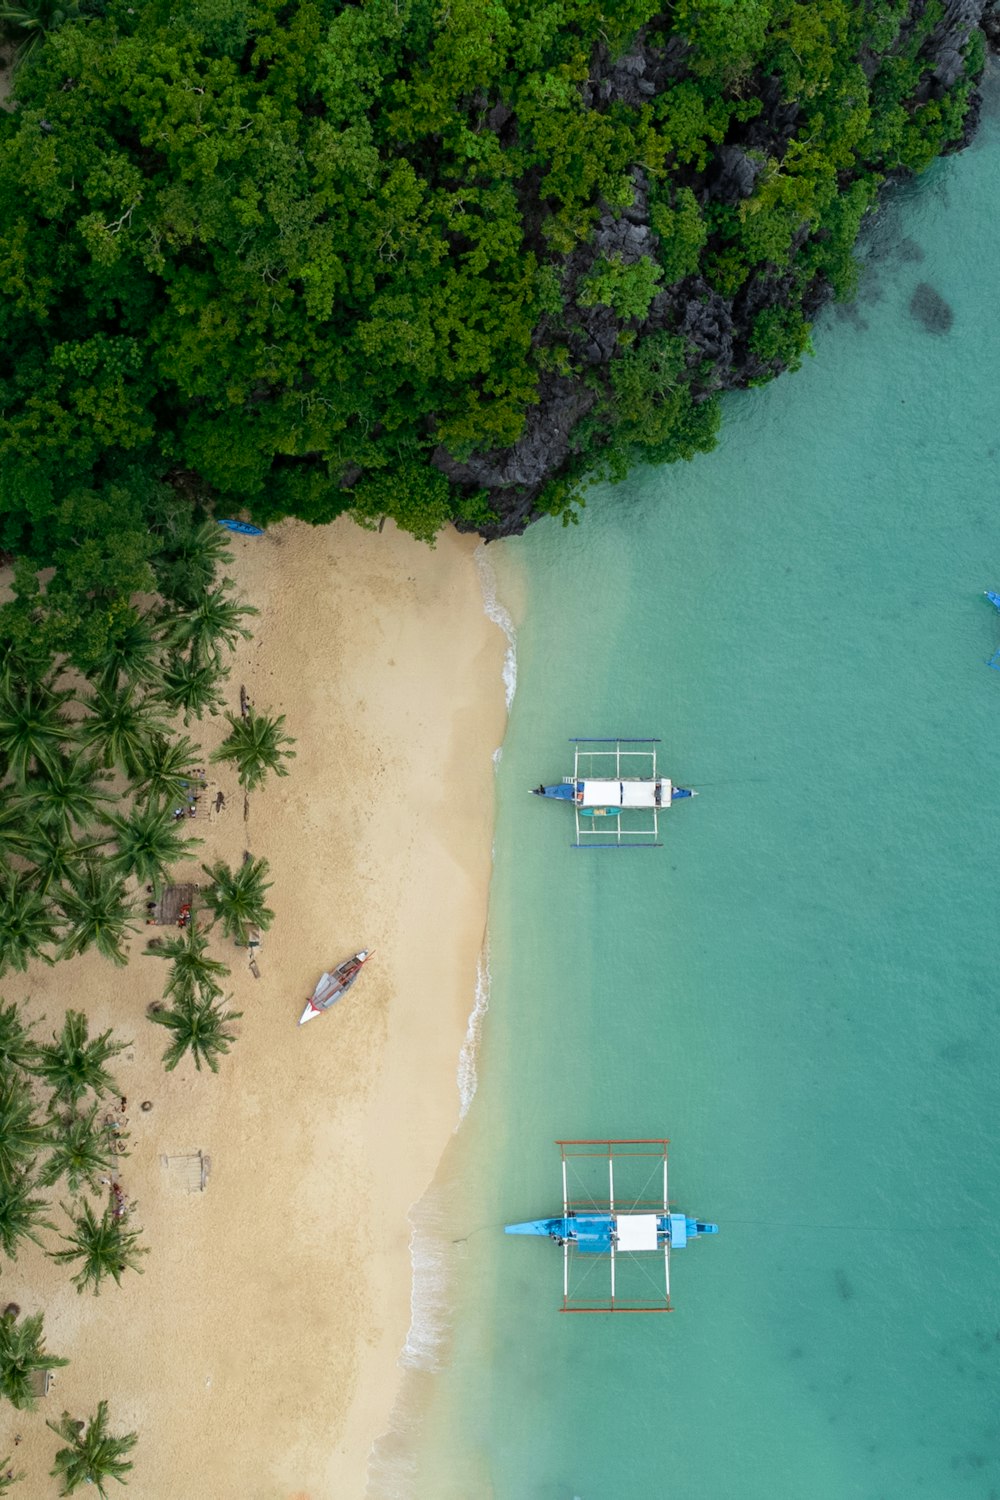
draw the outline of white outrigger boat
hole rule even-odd
[[[655,747],[661,742],[657,739],[615,739],[573,738],[574,766],[572,775],[564,776],[560,783],[532,788],[532,794],[573,805],[577,835],[573,848],[662,847],[658,837],[658,815],[676,801],[698,795],[695,791],[677,786],[657,772]]]
[[[673,1210],[668,1197],[667,1138],[619,1140],[559,1140],[562,1162],[562,1212],[555,1216],[505,1225],[505,1234],[552,1239],[561,1250],[563,1262],[562,1312],[670,1312],[670,1256],[696,1239],[718,1234],[718,1225]],[[602,1291],[592,1273],[602,1258],[608,1271],[607,1290]]]
[[[361,950],[331,971],[322,973],[311,998],[307,1002],[298,1024],[302,1025],[324,1013],[343,997],[356,980],[364,965],[372,955],[371,950]]]

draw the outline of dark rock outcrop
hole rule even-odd
[[[694,400],[774,376],[776,362],[763,360],[752,348],[754,327],[765,310],[795,306],[808,321],[833,297],[833,288],[820,272],[805,285],[791,265],[813,231],[805,223],[794,238],[785,265],[761,264],[733,297],[726,297],[699,274],[658,289],[643,320],[622,320],[610,306],[581,307],[577,297],[581,284],[602,256],[630,267],[645,258],[656,260],[661,246],[650,215],[652,193],[646,171],[637,166],[632,169],[633,199],[626,207],[602,205],[588,243],[578,246],[559,267],[567,317],[554,340],[568,348],[573,373],[543,375],[520,437],[510,448],[456,458],[439,446],[431,460],[457,486],[469,493],[487,489],[498,522],[478,529],[487,537],[519,533],[538,515],[537,500],[551,480],[572,472],[580,421],[602,401],[609,367],[625,343],[661,330],[682,337],[688,345],[688,369]],[[747,119],[735,119],[704,169],[687,164],[674,174],[675,185],[690,187],[700,205],[731,209],[752,196],[767,162],[781,162],[801,123],[801,105],[786,98],[779,77],[755,77],[752,91],[761,108]],[[683,39],[644,29],[626,53],[613,58],[605,45],[597,46],[581,93],[587,106],[599,112],[618,102],[641,107],[685,77],[692,50]],[[1000,0],[941,0],[941,13],[919,47],[924,71],[915,102],[943,98],[964,75],[970,32],[981,24],[989,45],[1000,50]],[[543,259],[548,256],[539,206],[540,169],[534,168],[516,187],[525,214],[525,243]],[[933,288],[922,282],[911,301],[911,312],[930,332],[942,334],[952,325],[952,310]],[[911,0],[910,10],[891,52],[902,56],[926,20],[927,0]],[[516,132],[516,120],[508,106],[496,103],[485,118],[489,127],[506,138]],[[974,94],[966,117],[964,138],[948,149],[959,149],[970,140],[979,117],[979,98]],[[885,60],[884,56],[862,51],[857,60],[870,81]],[[544,323],[534,337],[539,347],[553,339],[553,329]]]
[[[764,163],[749,157],[740,146],[724,145],[717,152],[704,180],[707,196],[725,203],[734,203],[752,195],[758,178],[763,169]]]
[[[596,398],[595,393],[578,382],[562,377],[555,377],[541,389],[539,405],[529,410],[521,437],[511,447],[473,456],[465,461],[456,460],[441,446],[432,454],[432,461],[453,483],[473,489],[490,489],[492,506],[504,518],[502,534],[511,534],[524,529],[531,516],[534,502],[544,484],[566,461],[570,453],[570,436],[577,423],[592,407]]]

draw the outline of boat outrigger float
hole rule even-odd
[[[542,784],[532,789],[534,795],[571,804],[575,812],[576,838],[573,848],[662,847],[658,837],[658,817],[672,802],[698,795],[693,790],[679,787],[657,773],[655,748],[659,739],[598,739],[574,738],[574,773],[551,785]]]
[[[356,980],[364,965],[372,955],[371,950],[361,950],[331,971],[323,973],[300,1018],[299,1026],[324,1013],[343,997]]]
[[[563,1202],[562,1215],[506,1225],[505,1234],[552,1238],[563,1251],[563,1312],[641,1312],[670,1311],[670,1254],[699,1237],[718,1234],[718,1226],[670,1209],[667,1176],[667,1139],[561,1141]],[[596,1257],[607,1257],[610,1291],[602,1295],[592,1277]],[[588,1257],[581,1271],[577,1257]]]

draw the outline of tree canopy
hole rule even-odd
[[[935,1],[621,0],[359,0],[86,0],[53,14],[18,75],[16,110],[0,114],[0,547],[56,567],[64,599],[104,599],[112,610],[151,585],[157,528],[177,492],[267,521],[289,514],[322,523],[346,508],[369,524],[387,514],[428,539],[448,520],[500,531],[570,505],[586,472],[620,473],[636,458],[686,458],[714,442],[717,390],[768,378],[801,357],[816,306],[851,285],[851,250],[861,219],[887,174],[919,169],[958,138],[983,57],[982,36]],[[681,365],[668,391],[618,368],[650,338],[672,339]],[[97,624],[82,619],[78,644],[115,670]],[[176,640],[195,641],[200,627],[190,609]],[[142,653],[142,620],[131,616],[132,649]]]

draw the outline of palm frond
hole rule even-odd
[[[213,1073],[218,1071],[219,1059],[228,1052],[237,1036],[227,1029],[229,1023],[239,1019],[243,1013],[219,1010],[214,998],[209,995],[192,996],[177,1001],[171,1009],[155,1011],[151,1017],[153,1021],[166,1027],[172,1032],[172,1039],[163,1056],[165,1070],[172,1071],[187,1052],[191,1053],[198,1071],[203,1060]]]
[[[22,1179],[8,1187],[0,1184],[0,1248],[9,1259],[16,1260],[22,1240],[30,1240],[39,1245],[43,1244],[38,1234],[41,1229],[55,1230],[55,1225],[42,1216],[48,1209],[48,1203],[44,1199],[32,1196],[32,1184],[26,1179]]]
[[[64,1412],[59,1422],[46,1423],[67,1445],[57,1451],[52,1475],[61,1480],[60,1496],[69,1496],[81,1485],[95,1485],[102,1500],[107,1500],[105,1481],[112,1478],[124,1485],[128,1474],[135,1465],[125,1456],[133,1450],[139,1437],[133,1432],[116,1437],[108,1431],[107,1401],[100,1401],[95,1416],[85,1423]]]
[[[23,1179],[32,1168],[36,1155],[46,1141],[45,1126],[35,1119],[35,1102],[29,1085],[21,1072],[2,1070],[0,1074],[0,1185],[9,1189]]]
[[[77,728],[62,712],[62,707],[72,695],[67,691],[56,691],[45,684],[31,683],[19,685],[0,684],[0,752],[7,757],[9,771],[16,783],[24,784],[34,767],[47,768],[53,763],[62,746],[74,737]]]
[[[201,867],[212,883],[204,894],[205,902],[221,922],[225,935],[245,944],[251,925],[267,931],[274,919],[274,912],[265,905],[264,896],[274,883],[264,879],[270,867],[265,859],[247,860],[235,870],[231,870],[221,861]]]
[[[241,786],[247,791],[252,791],[261,785],[269,771],[281,777],[289,773],[284,761],[295,757],[296,752],[290,748],[296,742],[283,732],[285,715],[273,717],[259,714],[251,708],[245,717],[227,713],[226,718],[231,727],[229,734],[211,756],[212,761],[231,761],[235,766]]]
[[[132,780],[131,787],[134,797],[140,801],[159,801],[172,806],[183,801],[197,781],[192,768],[196,766],[201,754],[199,747],[185,735],[173,741],[157,735],[143,753],[140,768]]]
[[[150,955],[162,958],[170,962],[171,967],[164,991],[165,996],[178,1003],[199,994],[212,999],[220,997],[223,991],[216,980],[230,974],[227,964],[209,957],[207,953],[208,939],[193,919],[186,928],[174,937],[157,939],[155,947],[151,946],[146,950]]]
[[[68,1249],[51,1251],[51,1258],[60,1263],[82,1262],[72,1280],[79,1293],[90,1287],[95,1295],[99,1294],[102,1282],[109,1276],[120,1286],[122,1273],[129,1269],[143,1273],[137,1259],[149,1251],[139,1244],[139,1231],[127,1229],[119,1208],[110,1202],[99,1219],[88,1199],[77,1202],[76,1211],[64,1204],[64,1209],[73,1221],[73,1233],[61,1236]]]
[[[73,957],[94,945],[102,955],[119,966],[128,962],[121,946],[135,929],[134,908],[119,877],[109,866],[100,866],[88,859],[75,871],[69,884],[60,889],[56,902],[69,926],[69,931],[60,944],[58,954],[60,958]]]
[[[65,1176],[70,1193],[78,1194],[84,1185],[97,1195],[100,1191],[100,1176],[110,1172],[121,1153],[119,1148],[120,1134],[113,1143],[109,1132],[97,1125],[98,1104],[94,1103],[86,1113],[71,1112],[53,1116],[46,1132],[46,1143],[50,1148],[50,1156],[38,1173],[38,1186],[53,1187]]]
[[[52,911],[40,892],[10,868],[0,867],[0,976],[12,969],[24,972],[32,959],[40,958],[47,962],[53,961],[43,950],[56,941],[56,924]]]
[[[32,1409],[35,1404],[33,1376],[37,1373],[67,1365],[68,1360],[45,1353],[43,1330],[43,1315],[39,1313],[19,1319],[9,1314],[0,1318],[0,1391],[17,1409]]]
[[[114,1040],[111,1028],[93,1038],[89,1037],[89,1024],[85,1013],[67,1010],[61,1032],[53,1034],[52,1043],[38,1045],[29,1070],[44,1081],[58,1101],[73,1106],[89,1091],[100,1098],[107,1094],[118,1092],[117,1084],[105,1065],[125,1049],[130,1043]]]
[[[165,883],[169,866],[189,857],[192,851],[204,842],[199,838],[185,837],[178,825],[178,821],[170,810],[152,801],[133,810],[126,816],[113,815],[105,820],[113,833],[117,848],[109,863],[109,868],[123,878],[134,876],[142,883],[151,883],[157,890]]]
[[[91,717],[81,721],[79,731],[84,743],[97,748],[107,769],[116,765],[129,777],[141,773],[144,755],[154,737],[169,735],[169,725],[163,716],[157,700],[151,696],[143,696],[132,683],[120,688],[100,684],[85,701]]]

